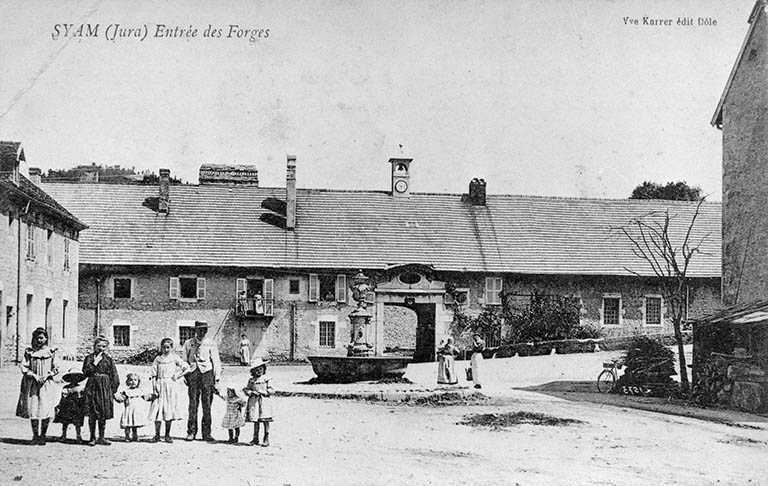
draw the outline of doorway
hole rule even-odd
[[[402,334],[409,334],[412,345],[408,347],[413,349],[413,362],[433,362],[435,359],[435,329],[436,307],[434,303],[388,303],[384,306],[391,306],[402,307],[411,310],[415,315],[415,333],[413,329],[408,329],[413,324],[404,323],[384,322],[385,327],[400,325],[404,327]],[[385,330],[385,335],[389,333]]]

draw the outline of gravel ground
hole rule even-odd
[[[572,358],[548,357],[487,360],[485,394],[489,397],[471,404],[432,406],[359,400],[314,399],[296,395],[274,397],[275,418],[268,448],[225,444],[226,431],[219,427],[224,408],[222,400],[214,400],[214,436],[221,441],[213,443],[182,441],[186,424],[179,422],[173,428],[174,444],[146,442],[152,431],[144,427],[141,443],[122,443],[118,420],[108,421],[107,435],[115,440],[110,447],[51,442],[44,447],[28,445],[30,434],[28,421],[13,417],[20,375],[15,367],[0,369],[0,385],[9,392],[0,397],[0,485],[121,484],[166,485],[197,484],[257,485],[434,484],[456,483],[514,485],[623,485],[672,484],[692,485],[727,484],[763,484],[768,472],[768,428],[761,417],[726,414],[736,422],[704,420],[599,403],[567,400],[548,391],[549,395],[514,387],[567,379],[585,382],[598,372],[600,367],[578,371],[575,366],[592,366],[605,356],[579,355]],[[336,387],[340,394],[352,390],[434,390],[434,365],[410,365],[407,376],[414,384],[356,384]],[[278,390],[300,392],[319,385],[300,384],[312,377],[311,368],[271,366],[270,370]],[[525,422],[504,427],[466,425],[487,423],[491,413],[500,417],[545,415],[559,419],[556,426]],[[224,382],[240,383],[247,377],[245,368],[226,367]],[[121,376],[137,367],[118,366]],[[250,429],[243,429],[241,442],[250,437]],[[59,435],[59,425],[53,425],[49,434]]]

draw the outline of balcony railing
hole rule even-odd
[[[238,298],[236,301],[235,313],[237,317],[248,317],[273,316],[273,302],[264,299],[260,297],[253,298]]]

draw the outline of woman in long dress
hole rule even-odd
[[[32,335],[31,347],[25,350],[23,363],[20,368],[23,374],[20,393],[16,411],[17,416],[30,419],[33,435],[32,444],[45,445],[47,429],[50,421],[54,416],[57,396],[53,378],[58,372],[54,359],[55,351],[48,347],[48,333],[42,328],[36,328]]]
[[[455,358],[458,354],[458,350],[454,344],[454,340],[453,337],[448,337],[447,342],[437,350],[438,360],[438,374],[437,383],[453,385],[458,383],[458,379],[455,372],[455,368],[454,364]]]
[[[481,372],[483,360],[484,359],[482,353],[485,349],[485,341],[477,333],[473,336],[471,361],[472,379],[474,383],[474,388],[479,389],[482,387],[481,382]]]
[[[114,417],[114,396],[118,389],[120,384],[118,373],[113,359],[106,353],[109,343],[105,337],[99,335],[94,341],[94,351],[86,357],[83,366],[83,373],[88,379],[85,388],[85,410],[89,420],[90,441],[88,445],[112,445],[104,436],[106,421]],[[98,441],[96,437],[96,427],[98,423]]]
[[[246,366],[250,363],[250,342],[244,333],[240,342],[240,348],[239,352],[241,365]]]

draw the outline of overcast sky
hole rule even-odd
[[[184,181],[196,183],[200,163],[244,163],[258,166],[262,186],[284,186],[286,151],[296,152],[298,187],[388,190],[390,157],[412,157],[412,191],[465,193],[472,177],[485,177],[490,193],[623,198],[641,181],[686,180],[719,201],[721,189],[721,132],[709,124],[745,34],[753,0],[722,1],[351,1],[123,2],[118,0],[53,2],[2,0],[0,10],[0,139],[22,141],[29,164],[47,170],[91,162],[155,170],[165,166]],[[99,25],[96,37],[64,37],[63,23]],[[159,24],[198,29],[195,38],[156,37]],[[147,31],[144,41],[130,36],[111,40],[110,24]],[[674,20],[671,26],[642,25],[644,16]],[[260,38],[236,37],[246,29],[263,31]],[[203,37],[208,26],[221,30],[221,38]],[[677,18],[693,18],[693,26],[676,25]],[[699,18],[716,20],[716,26],[698,26]],[[625,17],[638,19],[639,26],[624,21]]]

